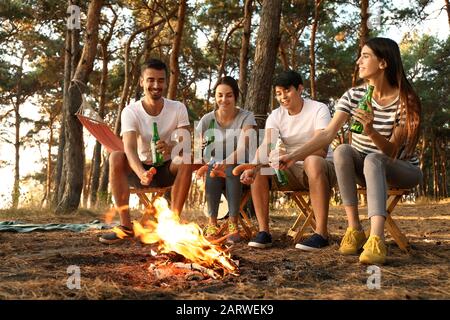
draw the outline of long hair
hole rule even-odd
[[[399,89],[399,97],[400,101],[399,106],[399,118],[395,120],[398,125],[405,126],[406,130],[402,130],[404,136],[399,138],[405,139],[404,153],[405,157],[410,157],[414,152],[419,136],[419,130],[421,119],[421,104],[418,96],[407,79],[403,66],[399,48],[396,42],[388,38],[376,37],[369,40],[365,43],[374,53],[380,60],[384,60],[387,65],[385,72],[385,76],[390,85]],[[398,157],[399,150],[395,150]]]
[[[237,82],[233,77],[227,76],[223,76],[225,77],[221,77],[217,82],[214,88],[214,92],[215,92],[218,86],[222,84],[227,85],[232,89],[236,104],[239,97],[239,87]]]

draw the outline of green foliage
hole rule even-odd
[[[420,36],[414,35],[409,38],[405,39],[402,44],[402,53],[406,71],[420,97],[422,105],[423,121],[423,127],[427,128],[436,127],[448,127],[449,123],[449,118],[450,88],[448,84],[450,80],[450,67],[448,63],[450,59],[450,37],[444,41],[440,41],[432,36],[426,35]]]
[[[0,120],[1,124],[0,141],[14,142],[11,136],[14,114],[11,110],[19,94],[22,104],[28,97],[39,114],[39,119],[34,119],[21,138],[21,144],[28,146],[35,144],[48,145],[50,128],[58,133],[62,99],[64,56],[64,41],[66,32],[67,2],[58,0],[5,0],[0,2]],[[242,21],[244,0],[204,0],[188,2],[179,60],[180,73],[177,98],[187,104],[190,119],[195,120],[211,109],[212,92],[207,92],[208,86],[214,87],[225,46],[224,42],[232,27]],[[316,59],[316,80],[318,100],[333,104],[350,86],[357,56],[360,24],[359,1],[334,0],[321,2],[315,47]],[[401,47],[406,71],[422,101],[424,134],[436,137],[449,137],[449,68],[450,39],[444,41],[425,35],[410,34],[402,42]],[[178,6],[178,1],[163,1],[119,0],[107,3],[103,9],[100,30],[100,39],[104,39],[110,30],[113,9],[118,17],[108,49],[108,81],[106,93],[106,122],[114,123],[125,77],[124,45],[132,33],[166,16]],[[303,77],[307,96],[310,76],[310,48],[311,28],[314,12],[314,0],[287,0],[283,2],[280,40],[290,67],[300,72]],[[370,37],[382,33],[392,26],[415,26],[429,16],[426,9],[432,0],[413,0],[408,7],[397,8],[398,1],[383,0],[378,2],[381,6],[381,29],[370,31]],[[144,44],[157,28],[139,34],[131,44],[130,63],[132,68],[138,54],[142,54],[137,64],[147,57],[157,57],[168,63],[177,16],[170,18],[170,25],[166,23],[144,53]],[[239,78],[239,59],[243,29],[239,27],[228,39],[224,74]],[[89,83],[88,96],[98,105],[102,63],[99,52]],[[251,78],[256,37],[262,1],[254,1],[248,72]],[[82,14],[82,29],[85,24],[88,1],[79,1]],[[278,58],[275,74],[284,69]],[[425,150],[426,163],[430,164],[430,149]],[[45,172],[44,157],[40,176]]]

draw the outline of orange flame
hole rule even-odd
[[[144,228],[137,220],[133,222],[135,236],[140,238],[143,243],[150,244],[159,242],[159,252],[166,253],[173,251],[182,255],[191,261],[207,267],[221,267],[224,271],[224,273],[237,274],[238,268],[231,259],[229,253],[227,253],[218,246],[211,243],[203,236],[203,232],[198,225],[194,223],[182,224],[178,215],[169,209],[166,199],[159,197],[154,202],[154,206],[156,210],[155,216],[158,222],[149,221]]]

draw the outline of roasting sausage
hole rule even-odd
[[[237,176],[241,175],[242,172],[248,169],[253,169],[258,165],[256,164],[241,164],[239,165],[233,169],[232,174],[233,172],[233,175]]]

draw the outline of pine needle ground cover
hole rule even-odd
[[[342,207],[331,207],[329,221],[332,243],[330,247],[318,253],[308,253],[297,250],[285,234],[295,219],[294,212],[288,209],[275,212],[271,215],[271,223],[274,240],[273,248],[262,250],[248,247],[246,242],[237,244],[230,248],[233,259],[239,260],[240,276],[227,275],[223,280],[172,272],[155,274],[149,271],[149,267],[156,259],[151,253],[151,248],[131,240],[118,245],[107,246],[97,242],[101,231],[93,230],[79,233],[64,231],[20,233],[0,232],[0,299],[239,299],[375,299],[450,299],[450,202],[437,204],[400,204],[395,211],[395,220],[411,242],[412,248],[410,254],[403,253],[388,235],[387,240],[389,255],[386,265],[380,268],[379,289],[368,289],[369,276],[368,267],[357,263],[357,256],[342,256],[338,254],[339,243],[346,227],[345,215]],[[101,219],[103,215],[81,210],[73,216],[57,216],[41,211],[25,210],[7,211],[0,211],[0,220],[17,220],[36,223],[86,223],[95,219]],[[185,213],[186,221],[195,221],[202,226],[207,222],[202,212],[188,209]],[[80,273],[79,288],[69,288],[71,266],[78,266]],[[365,218],[365,210],[361,210],[361,216]],[[364,220],[364,226],[368,227],[368,221]]]

